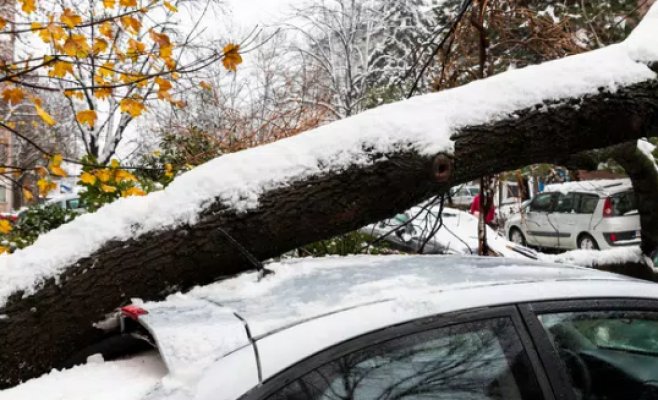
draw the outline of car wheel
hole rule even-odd
[[[510,231],[509,237],[510,241],[514,243],[519,245],[526,246],[526,241],[525,237],[519,228],[512,228]]]
[[[579,237],[578,242],[578,248],[584,250],[599,250],[599,247],[596,241],[591,235],[587,234],[583,234]]]

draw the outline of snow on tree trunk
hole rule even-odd
[[[289,139],[218,158],[178,178],[166,190],[141,198],[123,199],[41,236],[33,246],[0,259],[0,363],[0,387],[7,387],[65,364],[76,351],[97,341],[103,335],[92,325],[107,313],[136,297],[151,300],[252,268],[237,249],[216,231],[221,227],[260,259],[266,259],[311,242],[344,233],[400,212],[456,184],[535,163],[558,163],[570,154],[630,141],[658,132],[658,87],[656,61],[658,57],[658,7],[654,7],[645,21],[625,43],[578,56],[512,71],[461,87],[374,109]]]

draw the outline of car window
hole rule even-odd
[[[628,191],[616,195],[611,197],[612,204],[612,208],[613,216],[622,216],[637,211],[636,200],[634,191]]]
[[[483,322],[464,324],[427,331],[395,339],[357,351],[330,362],[308,373],[267,398],[269,400],[327,400],[331,399],[358,400],[426,400],[433,399],[456,400],[514,400],[543,398],[525,353],[511,321],[507,317]]]
[[[576,397],[583,400],[597,400],[658,399],[658,313],[653,312],[599,311],[591,312],[548,314],[540,316],[540,320],[548,333],[567,373]]]
[[[576,213],[583,214],[591,214],[595,211],[600,199],[598,195],[588,194],[582,194],[579,206]]]
[[[545,193],[539,195],[535,197],[530,206],[530,211],[539,212],[549,212],[553,209],[555,197],[554,193]]]
[[[67,208],[73,210],[80,208],[80,199],[72,199],[67,201]]]
[[[561,213],[571,213],[575,212],[576,201],[577,199],[577,195],[573,193],[567,194],[560,194],[557,201],[557,205],[554,212]]]

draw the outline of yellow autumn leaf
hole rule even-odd
[[[120,167],[120,162],[118,160],[114,159],[112,159],[110,163],[110,167],[116,169]]]
[[[163,4],[165,8],[171,12],[175,13],[178,12],[178,8],[171,3],[167,1],[164,1]]]
[[[0,17],[0,30],[2,30],[6,27],[7,23],[7,22],[4,18]]]
[[[7,88],[3,90],[2,95],[3,100],[8,103],[16,105],[22,102],[25,96],[25,94],[22,89],[13,87],[15,88]]]
[[[69,8],[65,8],[61,16],[60,17],[60,21],[65,24],[68,28],[73,28],[80,24],[82,22],[82,18],[78,15],[74,13],[74,11]]]
[[[104,36],[110,39],[114,38],[113,37],[113,31],[112,24],[110,21],[106,21],[101,24],[99,28],[99,32]]]
[[[128,42],[128,46],[126,54],[128,57],[134,61],[137,61],[138,57],[143,54],[145,53],[145,44],[139,41],[135,40],[131,38]]]
[[[37,185],[39,189],[39,193],[41,197],[46,197],[49,193],[55,189],[56,189],[57,185],[55,183],[48,180],[44,178],[38,180]]]
[[[113,186],[104,184],[103,183],[100,187],[101,190],[106,193],[113,193],[117,191],[117,188]]]
[[[137,196],[145,196],[146,192],[141,189],[137,187],[132,187],[128,189],[121,192],[122,197]]]
[[[63,156],[60,154],[54,154],[51,160],[51,164],[56,166],[60,166],[63,161]]]
[[[114,8],[115,4],[116,4],[116,0],[103,0],[103,4],[105,8],[109,9]]]
[[[35,30],[39,29],[39,36],[41,37],[42,41],[46,43],[57,42],[61,40],[66,37],[66,32],[63,27],[59,24],[55,23],[51,21],[47,26],[43,27],[37,23],[32,23],[32,29]]]
[[[62,78],[69,74],[73,75],[74,70],[72,64],[65,61],[56,61],[53,65],[51,70],[48,73],[49,76],[58,78]]]
[[[199,84],[201,88],[208,91],[212,91],[212,85],[205,81],[201,81]]]
[[[169,178],[172,178],[174,175],[173,168],[172,164],[168,163],[164,165],[165,171],[165,176]]]
[[[35,109],[38,116],[48,125],[52,126],[56,124],[56,122],[51,115],[50,115],[42,108],[40,104],[35,104]]]
[[[81,91],[71,90],[65,90],[64,93],[65,96],[68,97],[80,100],[82,100],[84,97],[83,93]]]
[[[99,88],[94,90],[94,96],[100,100],[104,100],[108,98],[112,95],[113,92],[111,88]]]
[[[85,110],[77,112],[76,116],[76,120],[81,124],[85,125],[85,124],[91,128],[93,128],[95,124],[97,118],[97,114],[95,110]]]
[[[91,49],[86,39],[85,35],[79,34],[71,34],[66,40],[63,46],[64,53],[70,56],[80,58],[86,58],[89,54]]]
[[[158,97],[162,99],[168,99],[171,97],[168,92],[168,91],[172,89],[173,86],[172,86],[171,82],[161,77],[156,77],[155,79],[155,83],[159,86]]]
[[[22,188],[23,198],[24,200],[29,202],[29,201],[33,200],[34,197],[32,193],[29,189],[25,188]]]
[[[46,168],[42,166],[39,166],[35,168],[35,172],[42,178],[46,177],[48,174],[48,172]]]
[[[152,29],[149,31],[149,35],[153,42],[155,43],[159,46],[162,47],[171,45],[171,40],[167,34],[163,33],[159,33]]]
[[[173,45],[169,45],[161,46],[159,52],[159,56],[167,62],[169,63],[173,63],[174,62],[171,58],[171,57],[173,53]],[[168,66],[170,69],[174,69],[172,68]]]
[[[120,109],[122,113],[127,113],[134,118],[140,116],[145,110],[145,106],[142,102],[132,99],[123,99],[120,103]]]
[[[4,246],[0,246],[0,254],[8,253],[10,249],[8,247]]]
[[[230,43],[224,47],[223,52],[223,59],[222,61],[225,68],[230,71],[236,72],[238,66],[243,62],[242,57],[239,52],[240,46],[241,45]]]
[[[93,185],[96,183],[97,179],[95,176],[87,172],[83,172],[80,176],[80,181],[85,184],[89,185]]]
[[[6,234],[10,233],[13,229],[11,223],[8,221],[3,219],[1,220],[0,221],[0,233],[5,234]]]
[[[22,11],[28,14],[30,14],[35,11],[36,11],[36,4],[35,0],[18,0],[18,1],[21,5],[21,7]]]
[[[119,4],[124,7],[136,7],[137,5],[137,0],[120,0]]]
[[[94,171],[94,175],[98,178],[98,180],[104,183],[108,182],[111,179],[112,175],[110,170],[108,169],[102,169]]]
[[[112,77],[114,74],[115,63],[109,61],[107,62],[106,62],[102,65],[101,66],[98,72],[99,75],[103,77]]]
[[[108,49],[109,45],[107,41],[104,39],[100,38],[96,38],[94,41],[93,48],[93,52],[96,56],[97,55],[104,52]]]
[[[137,182],[138,180],[133,174],[125,170],[120,169],[122,170],[117,170],[115,173],[115,180],[120,182],[123,181],[130,181]]]
[[[141,22],[137,19],[131,16],[121,16],[120,20],[125,29],[130,32],[134,34],[138,34],[141,28]]]
[[[67,172],[60,167],[58,166],[51,166],[50,170],[53,175],[61,177],[66,177],[68,176]]]

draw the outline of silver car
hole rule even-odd
[[[506,224],[506,235],[514,243],[544,248],[573,249],[606,249],[616,247],[638,245],[641,241],[640,219],[632,186],[629,180],[575,182],[547,187],[547,191],[536,196],[517,213],[510,217]]]
[[[104,362],[96,355],[86,364],[39,378],[0,392],[1,400],[61,399],[72,400],[107,399],[136,400],[397,400],[554,400],[559,399],[658,400],[658,293],[655,284],[584,268],[507,259],[421,256],[356,257],[294,260],[268,266],[274,273],[262,279],[254,272],[151,303],[138,302],[122,309],[122,334],[141,338],[155,347],[151,355]]]

